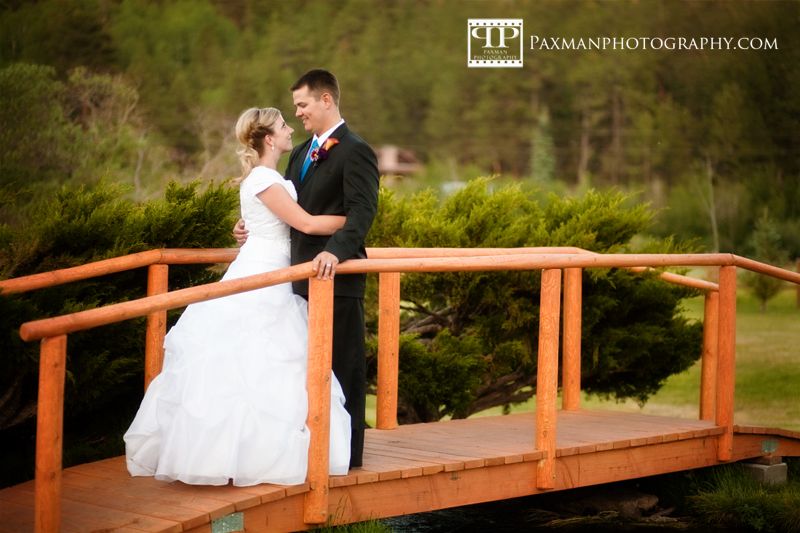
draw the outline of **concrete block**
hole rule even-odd
[[[788,472],[788,467],[786,463],[782,463],[771,465],[767,465],[748,463],[741,463],[747,472],[749,472],[758,482],[765,484],[782,484],[787,482]]]

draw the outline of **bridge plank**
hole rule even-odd
[[[381,457],[381,462],[385,459],[391,460],[403,466],[412,466],[415,470],[419,469],[419,475],[428,475],[443,471],[444,465],[440,463],[432,462],[423,457],[410,453],[404,453],[400,451],[383,448],[383,449],[371,446],[365,449],[368,457],[377,459]],[[412,474],[405,474],[405,468],[402,477],[412,477]]]
[[[143,513],[104,507],[101,502],[94,504],[74,500],[67,494],[62,500],[61,533],[82,533],[101,530],[115,531],[119,528],[127,528],[138,531],[172,533],[180,533],[184,529],[179,521],[154,517]],[[33,484],[27,484],[23,490],[3,491],[2,499],[5,507],[7,502],[31,509],[31,520],[33,517],[32,508],[28,507],[33,501],[33,491],[24,489],[33,489]],[[18,533],[25,530],[17,529]]]
[[[157,481],[148,477],[130,477],[126,480],[109,477],[103,477],[107,472],[103,469],[96,469],[94,464],[86,464],[79,467],[66,470],[64,474],[65,488],[77,487],[108,491],[119,491],[151,498],[155,497],[162,501],[170,502],[176,506],[194,510],[199,513],[211,513],[224,506],[231,512],[236,509],[230,502],[216,498],[209,498],[194,491],[181,490],[178,485]]]
[[[101,506],[108,509],[113,509],[174,521],[180,522],[183,530],[199,526],[210,521],[210,515],[167,502],[161,498],[153,499],[152,491],[149,495],[139,493],[135,495],[132,491],[84,489],[71,486],[69,492],[63,498],[77,502]]]
[[[308,491],[308,483],[289,486],[265,484],[243,487],[236,487],[230,484],[214,486],[202,485],[188,485],[178,481],[174,482],[157,481],[149,477],[133,478],[143,480],[161,489],[166,489],[196,495],[198,491],[207,497],[232,503],[238,508],[244,508],[261,503],[262,498],[269,500],[275,499],[275,492],[279,497]],[[131,477],[128,473],[125,464],[125,458],[121,456],[99,461],[91,464],[92,468],[84,470],[81,464],[82,472],[101,477],[112,482],[119,482],[126,486],[130,481]]]
[[[444,470],[448,465],[452,469],[464,470],[464,459],[470,459],[465,457],[456,456],[425,450],[410,448],[395,447],[371,442],[365,446],[365,452],[371,455],[386,455],[416,461],[424,462],[427,466],[423,466],[424,475],[435,473]],[[430,465],[438,467],[438,469],[432,469]]]
[[[438,439],[431,441],[424,441],[407,438],[400,438],[388,440],[383,440],[379,438],[374,438],[365,443],[365,451],[384,448],[386,449],[405,450],[436,460],[438,458],[439,462],[444,466],[445,471],[451,471],[462,470],[466,468],[477,468],[485,465],[485,458],[474,457],[474,454],[467,455],[463,455],[452,453],[442,449],[442,446],[436,444],[442,442]]]
[[[350,486],[354,485],[358,483],[358,476],[352,471],[346,475],[336,476],[331,476],[329,479],[329,487],[341,487]]]
[[[23,504],[11,501],[3,497],[3,492],[0,492],[0,532],[5,533],[19,533],[25,531],[33,531],[34,525],[34,516],[32,504],[32,498],[29,503]]]
[[[452,431],[422,431],[421,428],[414,431],[409,431],[405,434],[398,433],[390,438],[383,440],[385,444],[422,446],[431,450],[438,450],[449,454],[467,456],[479,459],[495,458],[502,455],[519,453],[523,451],[534,451],[533,441],[506,436],[494,435],[490,441],[487,440],[487,432],[497,433],[497,430],[488,429],[484,427],[466,428],[453,425]],[[443,426],[454,422],[441,422]],[[391,432],[398,432],[402,427]]]

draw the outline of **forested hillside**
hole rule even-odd
[[[800,254],[800,43],[796,29],[800,6],[797,2],[676,2],[515,1],[495,2],[440,0],[381,2],[369,0],[315,1],[199,0],[159,1],[129,0],[6,1],[0,16],[0,86],[2,93],[2,184],[73,180],[87,182],[104,176],[133,184],[140,197],[160,192],[169,177],[226,178],[238,172],[232,149],[231,124],[245,107],[275,105],[291,115],[290,83],[307,68],[323,66],[338,74],[343,88],[343,116],[373,145],[394,144],[413,150],[427,165],[426,176],[448,181],[470,172],[566,184],[567,188],[616,186],[635,190],[657,207],[670,206],[659,219],[658,232],[702,237],[707,247],[746,252],[753,223],[766,207],[793,255]],[[547,50],[528,46],[533,36],[542,39],[617,37],[754,37],[777,43],[777,50]],[[470,69],[466,67],[466,22],[469,17],[525,19],[525,64],[523,69]]]

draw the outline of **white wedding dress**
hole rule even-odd
[[[291,284],[284,284],[190,305],[165,337],[165,358],[162,372],[151,383],[134,420],[125,435],[127,468],[132,476],[153,476],[157,479],[195,484],[222,485],[232,480],[234,485],[244,486],[262,483],[297,484],[305,482],[310,432],[306,425],[307,409],[306,371],[307,367],[307,302],[292,292]],[[240,185],[241,214],[250,235],[222,280],[232,279],[281,268],[290,265],[289,228],[255,196],[270,186],[284,186],[293,198],[298,198],[292,183],[270,168],[256,167]],[[330,474],[342,475],[348,472],[350,449],[350,417],[345,410],[342,390],[334,375],[331,389]]]

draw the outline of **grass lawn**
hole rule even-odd
[[[737,318],[735,408],[734,421],[739,424],[764,426],[800,430],[800,310],[796,306],[796,293],[794,289],[786,289],[768,303],[766,311],[761,313],[757,302],[746,289],[740,288],[737,299]],[[644,413],[695,418],[699,414],[700,360],[695,365],[685,372],[669,377],[663,388],[642,407],[631,401],[621,402],[603,400],[596,397],[584,397],[583,405],[588,408],[615,409],[635,411]],[[699,297],[686,302],[685,308],[687,316],[702,319],[703,299]]]
[[[734,423],[800,430],[800,310],[796,305],[796,290],[792,287],[785,290],[768,303],[766,311],[762,313],[757,302],[740,281],[737,302],[736,377]],[[590,409],[610,409],[697,419],[699,410],[700,361],[685,372],[669,377],[662,389],[641,407],[634,401],[619,402],[584,395],[582,407]],[[702,319],[704,298],[699,297],[685,302],[685,314],[691,318]],[[375,418],[375,397],[370,395],[367,400],[367,421],[374,428]],[[534,410],[535,398],[528,402],[512,407],[512,413]],[[472,416],[499,415],[503,410],[499,406]]]

